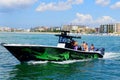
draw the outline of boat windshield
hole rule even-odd
[[[54,35],[59,37],[59,41],[57,42],[62,43],[70,43],[73,39],[74,38],[82,38],[79,36],[72,36],[67,33],[70,33],[70,31],[61,31],[61,34]]]
[[[62,43],[70,43],[71,40],[68,38],[60,36],[59,39],[59,41],[57,42]]]

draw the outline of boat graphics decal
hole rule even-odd
[[[70,50],[66,51],[60,50],[56,48],[39,48],[44,50],[41,51],[37,51],[30,48],[24,48],[21,50],[25,53],[31,54],[35,56],[36,59],[47,60],[52,60],[59,61],[64,60],[79,59],[85,59],[90,58],[94,59],[99,58],[98,54],[93,54],[91,55],[92,54],[87,54],[87,55],[83,53],[83,54],[78,53],[73,51],[68,51]]]

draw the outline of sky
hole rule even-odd
[[[21,28],[29,28],[39,26],[60,26],[69,24],[84,25],[91,27],[99,27],[100,24],[106,24],[115,23],[119,23],[120,21],[120,0],[0,0],[0,26],[6,27]]]

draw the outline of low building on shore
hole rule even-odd
[[[116,26],[115,33],[116,33],[120,34],[120,23],[118,23],[114,26]]]
[[[17,28],[5,27],[0,27],[0,32],[29,32],[31,30],[29,29]]]
[[[35,27],[30,29],[30,32],[59,32],[61,29],[61,27],[52,27],[42,26],[38,26],[40,27]]]
[[[75,33],[79,33],[83,34],[90,33],[95,33],[95,29],[93,28],[82,25],[63,25],[61,29],[64,30],[71,31],[69,32]]]
[[[3,32],[11,32],[12,29],[9,27],[0,27],[0,31]]]

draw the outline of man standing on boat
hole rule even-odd
[[[88,51],[88,44],[84,41],[83,40],[82,46],[83,50],[82,48],[83,51]]]
[[[84,51],[88,51],[88,45],[89,44],[85,43]]]

